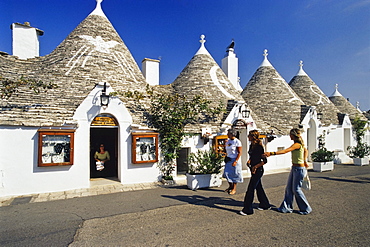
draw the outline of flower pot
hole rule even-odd
[[[362,166],[365,165],[369,165],[369,158],[365,158],[367,157],[363,158],[353,158],[353,161],[354,165]]]
[[[189,174],[186,174],[187,184],[188,188],[194,190],[198,189],[199,188],[218,187],[220,187],[222,183],[221,174],[197,174],[193,175]]]
[[[326,162],[313,162],[313,170],[318,172],[329,171],[333,170],[334,168],[334,162],[332,161],[328,161]]]
[[[162,176],[161,182],[162,184],[167,185],[174,185],[177,183],[172,179],[166,179],[163,177]]]

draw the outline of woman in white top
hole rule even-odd
[[[242,165],[240,161],[242,150],[242,145],[240,140],[236,138],[236,131],[232,129],[228,129],[228,139],[225,145],[226,154],[225,163],[224,176],[227,180],[229,184],[229,188],[224,191],[228,192],[231,196],[232,195],[236,194],[236,189],[237,183],[243,182],[242,171]]]

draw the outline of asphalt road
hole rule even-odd
[[[185,246],[358,246],[370,246],[370,196],[370,166],[336,165],[334,171],[320,173],[309,171],[312,182],[312,190],[305,193],[313,209],[311,215],[282,214],[273,210],[265,211],[255,211],[255,215],[247,216],[238,215],[249,178],[242,184],[238,184],[238,194],[231,196],[222,191],[227,187],[225,182],[220,188],[203,189],[192,191],[183,186],[119,193],[47,202],[12,205],[0,208],[0,246]],[[271,203],[278,206],[283,198],[285,184],[288,174],[283,173],[263,176],[263,183]]]

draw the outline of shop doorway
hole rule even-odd
[[[185,175],[188,171],[189,168],[187,160],[188,158],[190,149],[188,148],[181,148],[179,151],[179,156],[177,159],[177,175]]]
[[[97,116],[94,120],[91,126],[90,131],[90,178],[106,178],[117,179],[118,175],[118,128],[116,120],[111,116]],[[110,160],[106,162],[103,170],[99,171],[96,168],[96,162],[94,158],[95,153],[98,151],[101,144],[104,144],[105,149],[109,152],[110,156]],[[110,123],[109,125],[106,123]]]

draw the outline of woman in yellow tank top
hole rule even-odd
[[[294,141],[293,145],[286,149],[275,152],[266,152],[264,156],[268,157],[272,155],[277,155],[284,154],[290,152],[292,153],[292,168],[289,175],[285,192],[285,196],[283,201],[278,209],[279,212],[286,213],[293,213],[293,199],[295,199],[299,208],[299,213],[303,215],[309,214],[312,210],[301,188],[303,179],[307,172],[307,162],[308,152],[304,145],[301,135],[300,130],[295,128],[290,131],[290,138]]]

